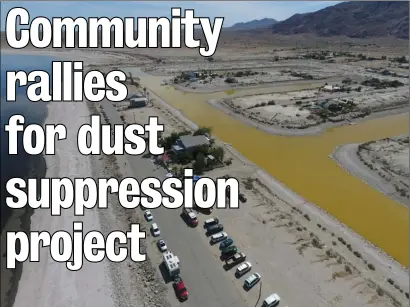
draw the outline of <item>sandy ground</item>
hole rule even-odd
[[[360,178],[376,189],[387,195],[393,199],[405,205],[408,205],[409,199],[408,189],[409,175],[409,150],[408,146],[409,138],[402,135],[402,137],[392,138],[369,142],[364,144],[349,144],[342,146],[335,151],[332,156],[341,166],[354,175]]]
[[[292,300],[294,306],[408,306],[409,281],[407,271],[373,246],[312,204],[308,204],[244,158],[232,148],[226,147],[234,159],[233,166],[208,174],[212,177],[228,173],[236,176],[242,181],[242,192],[246,194],[248,202],[235,211],[222,210],[215,213],[222,219],[228,231],[249,256],[249,260],[264,273],[263,284],[271,291],[275,291]],[[42,306],[50,306],[67,293],[75,293],[74,300],[85,302],[92,296],[94,307],[96,299],[101,306],[129,306],[142,305],[144,301],[147,306],[167,306],[164,300],[165,295],[149,262],[141,266],[125,262],[121,266],[103,263],[97,265],[85,264],[85,274],[72,275],[55,264],[49,265],[45,260],[38,264],[25,264],[16,297],[16,306],[27,306],[32,298],[27,292],[32,292],[34,297],[48,298],[48,302],[41,301]],[[49,167],[57,175],[69,176],[73,174],[87,176],[115,175],[121,178],[127,171],[116,167],[116,163],[108,158],[89,159],[80,155],[68,140],[60,149],[63,156],[70,155],[70,161],[56,156]],[[138,215],[122,212],[113,205],[111,210],[104,214],[91,211],[85,217],[88,225],[93,226],[105,233],[109,229],[127,229],[130,221],[139,221]],[[145,120],[146,116],[155,112],[169,125],[177,129],[194,126],[179,113],[155,96],[154,107],[140,115],[137,120]],[[78,104],[75,108],[68,105],[53,118],[49,117],[48,122],[66,121],[68,130],[87,121],[88,115],[85,104]],[[63,215],[59,224],[43,215],[48,213],[34,212],[32,228],[36,224],[43,229],[62,228],[73,220],[73,215]],[[84,59],[89,55],[79,52],[64,55],[68,57],[75,55],[76,59]],[[60,282],[50,290],[47,284],[55,281],[56,271]],[[111,56],[100,54],[101,62],[107,65]],[[38,273],[46,281],[40,286],[37,280]],[[387,282],[387,278],[391,278],[397,287]],[[127,115],[129,120],[134,119],[134,114]],[[368,269],[371,263],[377,270]],[[52,107],[50,103],[50,114],[54,114]],[[120,57],[118,61],[128,61]],[[154,290],[158,295],[153,298]],[[247,177],[253,178],[249,183]],[[176,125],[180,121],[185,123]]]
[[[40,253],[40,263],[26,262],[23,266],[23,271],[15,301],[14,306],[71,306],[75,305],[90,306],[97,304],[101,306],[116,306],[112,293],[110,279],[108,273],[108,262],[103,262],[96,264],[85,263],[80,271],[74,272],[67,270],[65,264],[54,262],[47,249],[42,249]],[[89,114],[88,109],[85,103],[69,104],[51,103],[48,108],[49,114],[45,124],[54,124],[61,123],[68,126],[68,139],[57,143],[55,156],[45,156],[47,167],[46,177],[67,177],[73,179],[77,177],[89,177],[92,173],[91,158],[84,157],[78,152],[76,144],[76,135],[77,131]],[[31,218],[31,231],[39,230],[53,233],[59,230],[65,230],[72,234],[73,221],[83,221],[85,232],[101,229],[99,217],[96,210],[87,211],[84,217],[75,217],[72,209],[68,209],[60,217],[51,217],[49,210],[36,210]]]

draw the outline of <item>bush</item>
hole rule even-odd
[[[303,215],[309,222],[311,220],[309,216],[307,215],[309,214],[305,214]]]
[[[212,129],[211,127],[199,127],[193,134],[194,136],[201,135],[209,134],[210,136]]]
[[[345,245],[346,245],[346,241],[341,237],[338,237],[339,242],[340,242]]]
[[[237,83],[237,80],[235,78],[231,77],[227,77],[224,82],[229,83],[227,84]]]
[[[356,257],[361,258],[362,256],[360,252],[356,251],[353,252]]]
[[[275,101],[271,100],[268,102],[268,105],[275,105]]]
[[[388,278],[387,281],[389,283],[392,285],[394,285],[394,281],[390,278]]]
[[[374,265],[370,263],[370,264],[367,265],[369,269],[375,271],[375,266]]]
[[[219,161],[223,161],[224,157],[224,149],[221,147],[218,147],[210,149],[209,154],[215,157],[215,159]]]
[[[349,267],[351,266],[345,265],[345,271],[350,274],[352,274],[352,269]]]

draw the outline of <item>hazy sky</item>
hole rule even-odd
[[[5,18],[9,10],[14,7],[22,7],[28,10],[32,19],[37,16],[54,17],[153,17],[168,17],[171,11],[171,7],[180,7],[184,9],[195,9],[195,15],[198,17],[225,17],[224,26],[230,26],[237,22],[246,21],[268,17],[279,20],[283,20],[297,13],[303,13],[315,11],[337,3],[330,1],[260,1],[256,2],[246,1],[208,1],[160,1],[141,2],[103,1],[105,2],[92,1],[88,2],[84,1],[79,2],[69,1],[23,1],[1,2],[1,30],[4,30],[5,24]]]

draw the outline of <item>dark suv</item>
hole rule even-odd
[[[213,225],[208,227],[206,232],[207,236],[209,236],[213,234],[215,234],[219,232],[223,231],[224,228],[222,224],[216,224],[218,225]]]

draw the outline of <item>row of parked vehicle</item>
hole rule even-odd
[[[235,272],[236,279],[239,279],[252,270],[252,264],[248,261],[245,262],[246,256],[244,253],[239,251],[232,238],[228,237],[228,235],[224,230],[224,226],[220,223],[219,218],[215,217],[209,219],[204,222],[204,227],[206,231],[206,235],[210,238],[210,244],[213,245],[219,243],[219,250],[221,251],[221,255],[220,259],[225,262],[224,267],[227,271],[239,264]],[[254,287],[261,279],[261,276],[257,271],[247,277],[244,281],[244,288],[247,292]],[[274,293],[264,300],[262,307],[268,307],[279,306],[280,298],[278,294]]]
[[[180,301],[184,301],[188,299],[189,293],[180,275],[179,264],[179,259],[173,254],[169,251],[167,245],[163,239],[158,239],[156,243],[158,248],[163,255],[164,264],[169,274],[173,281],[173,287],[175,291],[177,297]],[[161,233],[157,223],[151,223],[150,231],[154,237],[160,237]],[[150,210],[145,210],[144,215],[145,219],[149,222],[153,222],[154,218]]]

